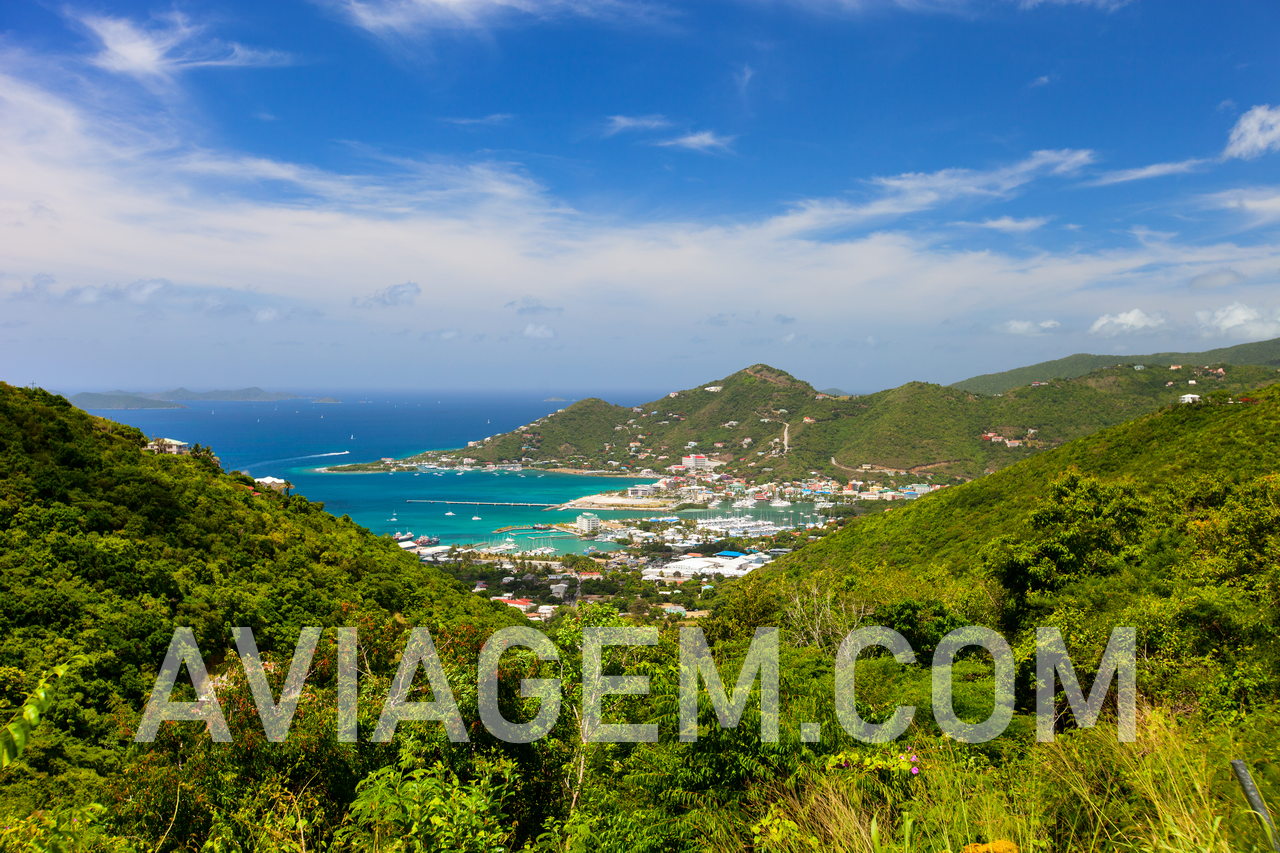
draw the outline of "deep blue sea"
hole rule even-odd
[[[227,470],[242,470],[256,477],[277,475],[293,483],[297,492],[322,503],[335,515],[346,515],[376,533],[407,532],[440,536],[443,544],[499,542],[505,535],[492,532],[500,527],[571,520],[577,513],[547,511],[534,507],[470,506],[466,501],[557,503],[601,491],[621,488],[642,480],[530,472],[331,474],[317,472],[320,466],[404,456],[424,450],[461,447],[468,441],[510,430],[568,404],[544,400],[545,395],[510,393],[462,394],[456,392],[395,395],[385,393],[340,395],[341,403],[329,404],[300,400],[265,403],[189,403],[185,409],[94,411],[98,415],[136,426],[151,437],[165,437],[212,446]],[[561,552],[581,552],[593,544],[574,539],[529,535],[518,538],[520,548],[549,545]],[[454,505],[411,503],[412,498],[454,501]]]

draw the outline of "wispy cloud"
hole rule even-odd
[[[1028,88],[1036,88],[1048,85],[1054,79],[1049,75],[1043,75],[1034,79],[1028,84]]]
[[[508,123],[515,117],[511,113],[493,113],[479,117],[450,117],[440,118],[442,122],[459,126],[493,126]]]
[[[93,63],[102,69],[151,81],[168,80],[182,71],[195,68],[265,66],[287,64],[291,59],[283,53],[246,47],[234,42],[226,42],[208,35],[205,27],[176,11],[156,18],[144,25],[125,18],[93,15],[72,16],[100,43],[100,50],[93,58]]]
[[[729,152],[736,136],[727,136],[718,134],[712,131],[699,131],[686,134],[670,139],[659,141],[653,144],[663,147],[673,147],[702,152]]]
[[[435,29],[482,29],[503,18],[547,19],[561,17],[574,17],[616,21],[661,20],[670,14],[664,6],[639,0],[339,0],[340,6],[353,24],[376,34],[412,35]]]
[[[1192,289],[1219,289],[1234,286],[1245,281],[1246,277],[1234,269],[1228,268],[1219,268],[1195,275],[1189,279],[1188,284]]]
[[[607,116],[604,136],[612,136],[622,132],[666,129],[673,124],[666,116],[658,114],[636,116],[620,115]]]
[[[377,291],[367,296],[353,299],[353,303],[356,307],[365,308],[377,308],[406,307],[415,303],[422,290],[416,282],[405,282],[400,284],[392,285]]]
[[[770,220],[770,226],[782,233],[810,233],[853,226],[871,221],[884,220],[932,209],[962,199],[999,199],[1008,197],[1030,182],[1046,177],[1071,175],[1093,161],[1093,152],[1086,150],[1065,149],[1037,151],[1017,162],[988,170],[946,169],[928,173],[910,173],[872,179],[868,183],[877,194],[872,199],[859,203],[835,199],[809,199],[795,204],[789,212]],[[1003,225],[1001,220],[989,220]]]
[[[1267,225],[1280,221],[1280,187],[1257,187],[1236,189],[1208,195],[1205,199],[1208,206],[1235,212],[1246,218],[1252,226]]]
[[[1149,314],[1137,308],[1114,314],[1104,314],[1095,321],[1090,328],[1090,333],[1105,336],[1113,336],[1126,334],[1152,332],[1166,325],[1166,320],[1162,316]]]
[[[209,147],[208,139],[139,114],[133,124],[144,137],[125,145],[104,131],[103,104],[92,96],[0,75],[0,239],[10,280],[0,273],[4,320],[29,324],[0,337],[0,360],[22,375],[89,375],[82,352],[102,353],[102,365],[141,363],[159,340],[167,349],[166,370],[208,374],[226,367],[217,359],[233,345],[256,370],[265,364],[254,330],[235,340],[241,326],[308,315],[305,373],[421,382],[420,346],[449,346],[451,377],[460,384],[490,376],[530,382],[559,369],[625,373],[636,352],[652,353],[653,376],[683,376],[696,333],[724,331],[716,353],[722,358],[770,358],[737,333],[752,323],[769,339],[798,330],[797,347],[822,339],[849,341],[851,364],[872,329],[883,340],[925,329],[943,339],[949,329],[989,330],[1011,316],[1033,326],[1005,326],[1007,334],[1048,333],[1048,317],[1064,323],[1052,333],[1074,343],[1097,317],[1095,334],[1179,332],[1208,310],[1207,332],[1235,337],[1259,328],[1213,312],[1236,294],[1188,287],[1190,278],[1230,268],[1251,281],[1271,281],[1280,265],[1280,244],[1266,235],[1247,243],[1166,237],[1098,246],[1086,233],[1066,250],[1007,251],[955,241],[954,215],[919,216],[899,228],[893,219],[957,204],[999,203],[1030,188],[1076,175],[1093,160],[1088,151],[1044,151],[984,168],[957,168],[868,179],[860,197],[807,199],[781,212],[707,218],[655,214],[639,221],[580,213],[512,163],[361,158],[358,166],[329,169]],[[494,307],[511,322],[510,339],[527,342],[523,361],[493,343]],[[557,305],[606,318],[557,335]],[[728,306],[739,315],[725,330],[700,322]],[[388,283],[419,281],[432,299],[390,291]],[[650,345],[674,336],[691,344],[667,356]],[[216,325],[203,320],[208,305],[234,319]],[[1161,316],[1130,312],[1143,304],[1160,306]],[[353,311],[353,299],[389,307]],[[1263,323],[1275,306],[1255,304]],[[1269,192],[1280,214],[1280,188]],[[167,323],[151,320],[163,308]]]
[[[550,327],[546,325],[533,323],[529,323],[524,328],[522,332],[523,337],[542,340],[556,337],[556,332]]]
[[[999,325],[998,329],[1009,334],[1023,336],[1035,336],[1045,334],[1061,327],[1061,323],[1053,319],[1039,321],[1009,320]]]
[[[1146,166],[1107,172],[1088,182],[1092,186],[1103,186],[1191,172],[1209,161],[1202,158],[1192,158],[1186,160],[1151,164]]]
[[[563,307],[547,304],[540,299],[530,296],[524,296],[519,299],[508,301],[503,307],[514,310],[517,315],[535,315],[558,314],[563,312]]]
[[[1224,158],[1252,159],[1269,152],[1280,151],[1280,108],[1267,105],[1257,105],[1242,116],[1233,127],[1226,147],[1223,153]]]
[[[976,222],[957,222],[956,225],[982,228],[1007,233],[1027,233],[1041,228],[1050,221],[1049,217],[1038,217],[1016,218],[1008,216],[1004,216]]]

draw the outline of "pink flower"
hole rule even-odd
[[[920,771],[918,767],[913,767],[911,768],[911,772],[914,776],[915,775],[919,774]]]

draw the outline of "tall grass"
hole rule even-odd
[[[1250,812],[1230,772],[1229,760],[1241,744],[1227,725],[1207,730],[1154,710],[1142,715],[1135,744],[1118,743],[1114,726],[1072,732],[1049,744],[1033,744],[1013,758],[992,761],[982,749],[942,739],[916,744],[922,770],[918,776],[837,768],[760,789],[756,824],[742,832],[742,848],[767,853],[797,853],[816,850],[845,853],[961,853],[968,846],[1010,841],[1019,851],[1194,853],[1258,853],[1272,850],[1258,819]],[[1015,848],[1007,844],[975,849],[1002,853]]]

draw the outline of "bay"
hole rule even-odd
[[[274,476],[290,480],[297,492],[379,534],[406,532],[440,537],[442,544],[498,543],[507,538],[500,528],[572,521],[578,512],[546,511],[542,507],[479,505],[517,503],[560,504],[578,497],[651,480],[538,472],[448,472],[357,474],[321,473],[322,466],[400,457],[425,450],[461,447],[468,441],[508,431],[568,404],[529,393],[446,393],[382,394],[347,393],[340,403],[321,403],[303,399],[261,403],[201,402],[182,409],[113,410],[92,413],[137,427],[151,437],[164,437],[211,446],[227,470],[241,470],[255,477]],[[611,544],[533,532],[513,534],[520,548],[550,546],[563,553],[610,549]],[[597,513],[604,517],[634,517],[636,513]],[[452,504],[414,503],[422,500],[445,500]]]

